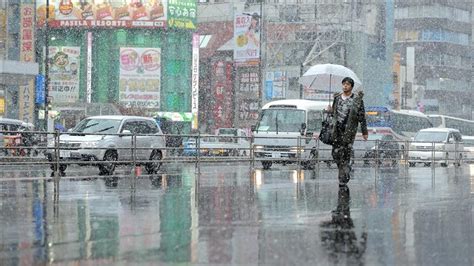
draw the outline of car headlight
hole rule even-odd
[[[82,142],[81,145],[82,148],[94,148],[98,146],[97,144],[99,143],[95,142]]]
[[[56,143],[54,139],[50,140],[49,140],[47,144],[47,147],[50,148],[55,147]]]
[[[304,151],[304,147],[291,147],[290,150],[290,152],[299,153],[297,152],[303,153]]]
[[[445,149],[445,145],[443,144],[439,145],[435,145],[435,150],[444,150]]]
[[[254,145],[254,150],[263,150],[264,148],[264,146],[260,145]]]

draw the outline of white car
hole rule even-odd
[[[97,165],[101,174],[113,174],[116,164],[114,161],[123,161],[130,163],[135,160],[136,164],[145,164],[145,170],[150,174],[157,172],[162,164],[159,161],[164,157],[166,149],[165,137],[154,119],[150,118],[135,116],[125,116],[116,115],[112,116],[96,116],[87,118],[83,120],[74,128],[65,134],[61,134],[59,140],[59,148],[58,152],[60,159],[59,170],[62,172],[66,170],[68,163],[76,163],[80,164],[81,161],[103,161]],[[57,149],[56,141],[53,139],[48,142],[48,150],[46,155],[51,163],[51,169],[56,170],[55,156]],[[136,135],[136,144],[132,145],[133,135]],[[135,145],[137,149],[131,151]]]
[[[440,162],[442,166],[446,167],[451,162],[459,166],[463,158],[464,149],[463,146],[462,137],[459,130],[450,128],[428,128],[418,131],[409,147],[408,160],[410,166],[414,166],[418,163],[422,163],[428,166],[433,162]]]

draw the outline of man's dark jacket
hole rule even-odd
[[[363,92],[359,91],[353,95],[354,99],[354,103],[349,113],[346,124],[345,129],[342,133],[342,138],[336,134],[341,134],[336,125],[337,121],[337,105],[342,99],[342,93],[335,93],[333,102],[332,106],[333,122],[333,140],[342,139],[342,143],[338,143],[338,145],[344,145],[353,144],[357,132],[358,124],[360,123],[363,136],[368,134],[366,118],[365,117],[365,111],[363,99]]]

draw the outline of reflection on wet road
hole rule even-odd
[[[244,264],[292,265],[312,264],[325,265],[329,264],[474,265],[473,177],[470,167],[439,169],[433,174],[430,168],[384,169],[357,168],[347,188],[339,188],[336,179],[336,170],[323,168],[312,171],[303,171],[284,166],[267,171],[252,169],[245,163],[235,166],[223,164],[206,165],[196,168],[194,164],[168,165],[159,175],[134,177],[125,168],[115,177],[87,176],[87,170],[72,167],[60,180],[52,179],[49,171],[39,168],[27,171],[12,167],[2,172],[0,183],[0,231],[0,265],[25,265],[51,263],[124,264],[149,263]]]

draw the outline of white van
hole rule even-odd
[[[314,101],[298,99],[292,100],[281,100],[275,101],[265,104],[262,108],[257,125],[252,127],[254,139],[254,144],[253,148],[255,157],[261,159],[263,168],[268,169],[275,163],[280,163],[284,164],[296,162],[299,153],[302,165],[306,169],[310,169],[315,166],[318,155],[316,147],[317,143],[315,136],[320,133],[323,112],[328,106],[328,101]]]
[[[427,166],[429,166],[433,160],[441,163],[441,166],[447,167],[450,162],[454,162],[455,165],[460,165],[462,160],[464,151],[462,137],[459,130],[450,128],[429,128],[418,131],[409,147],[408,160],[410,166],[414,166],[418,163],[423,163]]]

